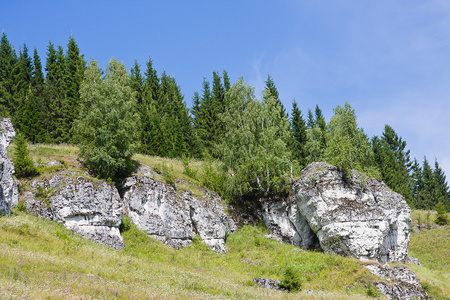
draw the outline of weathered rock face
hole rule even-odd
[[[410,209],[402,196],[389,190],[381,180],[369,178],[353,171],[351,182],[347,182],[343,179],[342,175],[335,167],[325,163],[312,163],[302,171],[302,177],[293,184],[292,191],[295,197],[300,212],[319,239],[321,248],[325,251],[345,256],[356,257],[364,259],[375,259],[381,262],[392,261],[405,261],[407,257],[411,224]]]
[[[382,266],[373,264],[365,266],[370,272],[384,279],[388,280],[391,284],[387,284],[384,282],[379,282],[375,284],[378,291],[383,294],[389,299],[409,300],[412,299],[434,299],[430,297],[422,286],[420,281],[411,270],[404,266],[390,267],[386,265]]]
[[[73,173],[69,172],[65,173],[63,172],[44,181],[35,180],[32,184],[35,191],[34,193],[27,193],[24,198],[26,202],[27,208],[33,214],[60,222],[67,228],[83,236],[101,244],[113,246],[112,247],[118,249],[125,247],[119,231],[119,227],[123,210],[122,202],[116,188],[102,181],[93,179],[83,176],[77,176]],[[47,198],[46,202],[33,196],[37,195],[43,198]]]
[[[219,202],[218,198],[201,199],[184,190],[179,196],[172,187],[146,176],[139,176],[135,175],[126,179],[123,184],[123,197],[125,212],[133,223],[142,230],[166,244],[176,248],[182,247],[190,244],[194,236],[198,235],[212,250],[221,253],[225,253],[225,242],[226,234],[237,230],[235,224],[224,212],[224,208]]]
[[[320,248],[319,242],[315,233],[311,229],[305,218],[300,214],[295,197],[291,196],[285,200],[286,199],[266,199],[262,201],[261,217],[264,221],[270,232],[272,237],[280,241],[304,248]]]
[[[12,175],[14,172],[14,167],[12,162],[6,155],[8,146],[15,136],[15,132],[10,119],[8,118],[2,118],[0,121],[0,214],[6,215],[10,215],[10,211],[11,207],[15,207],[18,203],[18,187],[19,183]]]

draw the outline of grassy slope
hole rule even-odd
[[[0,217],[0,299],[33,298],[70,299],[88,298],[103,299],[123,299],[127,298],[146,299],[210,299],[214,298],[263,299],[293,299],[299,297],[317,299],[345,299],[360,298],[367,294],[369,284],[376,280],[357,260],[311,251],[293,251],[294,247],[263,238],[264,230],[256,227],[246,227],[242,230],[229,236],[227,240],[227,255],[220,255],[212,252],[199,242],[178,252],[148,237],[134,227],[123,235],[127,246],[121,252],[97,245],[72,234],[60,225],[17,212],[13,217]],[[445,265],[449,260],[448,227],[442,231],[436,231],[434,239],[446,238],[439,247],[441,251],[427,259],[426,242],[435,231],[424,231],[419,234],[412,234],[410,253],[423,263],[422,267],[411,266],[433,294],[444,299],[448,294],[449,280]],[[286,266],[294,267],[302,276],[304,292],[290,293],[263,289],[253,286],[250,280],[255,277],[281,279]],[[144,165],[159,168],[165,164],[176,179],[177,188],[188,188],[201,195],[203,189],[198,181],[184,175],[182,161],[139,155],[134,158]],[[61,159],[67,162],[70,168],[79,169],[77,158],[78,148],[71,146],[33,145],[31,149],[34,160],[47,161]],[[203,163],[195,160],[189,165],[201,176]],[[317,294],[311,294],[304,290],[315,290]],[[158,179],[163,179],[161,175],[155,174]],[[12,144],[8,154],[12,154]]]
[[[429,293],[437,299],[450,299],[450,225],[445,226],[437,229],[427,230],[423,230],[418,233],[412,233],[411,238],[409,252],[411,256],[418,258],[422,266],[409,265],[411,269],[415,271],[416,275],[420,278],[423,286],[427,289]],[[426,228],[429,222],[432,227],[431,221],[436,218],[436,212],[432,211],[431,212],[419,210],[412,211],[412,225],[416,225],[420,222]]]

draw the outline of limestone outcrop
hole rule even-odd
[[[226,215],[223,206],[219,203],[220,198],[212,196],[197,196],[188,191],[178,193],[170,186],[147,176],[136,175],[126,179],[123,184],[123,198],[125,213],[137,227],[166,244],[176,248],[184,247],[192,243],[192,239],[197,236],[214,251],[225,254],[225,241],[227,233],[237,230],[233,220]]]
[[[37,179],[32,182],[33,192],[27,193],[24,197],[28,211],[33,214],[62,223],[67,228],[83,236],[101,244],[113,246],[112,247],[118,249],[125,247],[119,231],[119,227],[123,210],[122,202],[119,194],[116,188],[112,185],[96,179],[70,171],[62,171],[48,179]]]
[[[2,118],[0,121],[0,214],[6,215],[10,215],[10,208],[17,206],[19,197],[18,188],[19,182],[11,175],[15,173],[14,172],[14,167],[12,161],[6,156],[7,148],[15,136],[15,131],[9,118]]]
[[[383,294],[389,299],[407,300],[414,299],[434,299],[428,295],[426,291],[422,286],[420,281],[413,272],[404,266],[391,267],[387,265],[382,266],[375,264],[365,266],[370,272],[388,281],[390,283],[383,282],[379,282],[375,284],[378,291]]]
[[[320,248],[320,245],[316,235],[312,230],[306,220],[301,214],[299,210],[294,196],[291,196],[286,199],[281,198],[275,199],[264,199],[261,204],[260,218],[263,219],[271,234],[269,236],[281,242],[285,242],[297,246],[307,249],[312,248]]]
[[[376,260],[383,263],[387,261],[406,261],[408,250],[411,222],[410,209],[402,196],[388,189],[384,183],[377,179],[369,178],[361,173],[353,171],[351,179],[346,180],[336,167],[325,163],[312,163],[302,171],[302,177],[292,184],[292,193],[295,197],[300,214],[304,217],[312,230],[317,236],[321,247],[324,251],[345,256]]]

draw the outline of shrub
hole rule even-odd
[[[18,134],[16,138],[15,158],[13,160],[15,171],[17,178],[21,178],[35,176],[39,174],[38,169],[34,165],[34,163],[30,155],[27,143],[24,136],[22,134]]]
[[[131,226],[131,219],[126,216],[122,216],[122,218],[121,223],[119,227],[119,231],[122,233],[127,231],[130,230]]]
[[[183,155],[182,162],[184,169],[183,173],[189,177],[197,180],[197,171],[189,167],[189,162],[190,164],[189,158]]]
[[[366,292],[367,296],[377,298],[375,297],[379,297],[380,295],[378,291],[375,286],[376,285],[370,284],[369,285]]]
[[[446,210],[445,206],[443,202],[439,202],[436,206],[437,216],[435,223],[439,225],[444,225],[448,224],[448,219]]]
[[[285,289],[289,291],[297,291],[301,290],[302,281],[299,274],[296,271],[293,267],[288,267],[284,272],[284,276],[282,281],[279,285],[280,287]]]

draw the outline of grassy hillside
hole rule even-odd
[[[186,299],[352,299],[369,298],[373,293],[372,283],[379,280],[367,271],[359,260],[330,255],[315,251],[306,251],[265,238],[266,230],[263,226],[247,227],[227,237],[227,255],[212,253],[205,245],[195,240],[192,246],[179,250],[174,250],[163,245],[132,226],[130,230],[122,234],[127,247],[119,251],[95,244],[71,233],[60,225],[16,211],[11,217],[0,217],[0,299]],[[410,266],[419,276],[428,290],[436,299],[450,299],[450,280],[448,270],[450,254],[450,226],[438,229],[422,231],[411,236],[410,253],[419,259],[423,266]],[[203,174],[207,173],[208,164],[200,161],[190,162],[191,173],[185,171],[182,161],[141,155],[135,155],[135,160],[158,171],[153,174],[158,180],[171,181],[180,189],[189,189],[198,194],[205,194]],[[78,149],[72,146],[32,145],[31,152],[35,161],[64,160],[70,169],[79,169],[77,158]],[[264,289],[254,286],[251,280],[255,277],[269,278],[282,280],[285,268],[292,268],[302,279],[302,291],[292,293]],[[427,212],[415,211],[413,223],[417,221],[417,216]],[[40,176],[48,176],[51,169]],[[12,155],[13,144],[8,153]]]

